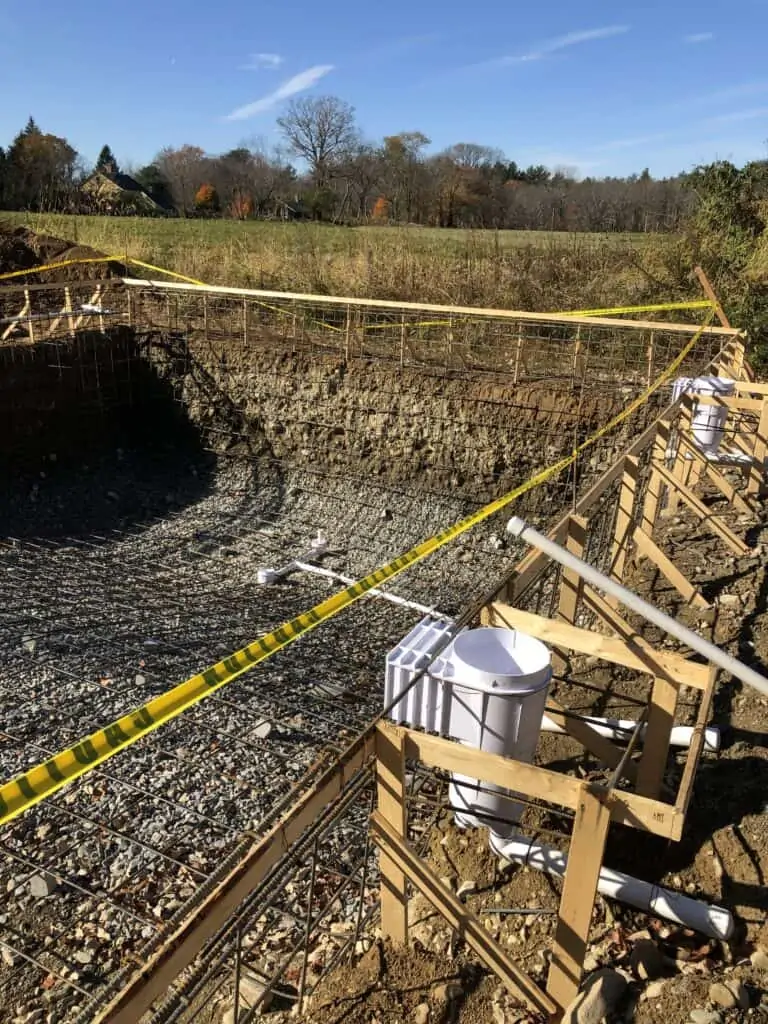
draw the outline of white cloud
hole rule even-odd
[[[274,53],[256,53],[250,55],[248,63],[242,66],[240,70],[261,70],[266,69],[271,70],[275,70],[284,62],[284,58],[280,54]]]
[[[536,61],[561,50],[592,41],[604,39],[624,34],[630,30],[630,25],[613,25],[593,29],[571,32],[544,42],[523,55],[501,58],[497,63],[509,64]]]
[[[683,40],[686,44],[690,44],[694,45],[704,43],[714,39],[714,32],[701,32],[684,36]]]
[[[730,123],[762,118],[768,119],[768,107],[759,107],[740,111],[736,111],[713,117],[708,119],[703,123],[707,124]]]
[[[281,101],[310,88],[318,81],[334,69],[334,65],[316,65],[301,72],[282,83],[277,89],[255,101],[238,108],[229,114],[225,116],[224,120],[231,121],[249,119],[272,108]]]

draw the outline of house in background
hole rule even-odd
[[[150,196],[134,178],[111,168],[96,169],[83,183],[80,190],[83,195],[85,205],[91,212],[111,215],[134,216],[167,216],[175,211],[162,205]]]

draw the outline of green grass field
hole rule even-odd
[[[526,309],[563,309],[647,300],[648,279],[637,266],[670,242],[661,236],[572,234],[554,232],[449,230],[412,227],[340,227],[318,224],[211,220],[155,219],[1,213],[2,219],[122,257],[129,256],[214,284],[318,293]],[[671,297],[653,292],[654,299]]]

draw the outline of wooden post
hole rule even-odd
[[[716,314],[722,326],[728,329],[732,327],[705,272],[701,266],[695,266],[694,271],[705,294],[712,303]]]
[[[546,992],[564,1009],[578,994],[591,920],[610,818],[610,809],[584,785],[577,806],[552,953]]]
[[[248,309],[247,300],[244,296],[243,301],[243,346],[246,350],[248,346]]]
[[[204,332],[206,342],[209,340],[209,330],[208,309],[207,294],[203,294],[203,299]],[[169,303],[167,316],[168,314],[169,327],[170,329],[170,303]]]
[[[25,294],[25,301],[28,311],[27,328],[29,340],[31,344],[35,344],[35,338],[33,316],[33,312],[29,290],[25,289],[24,296]]]
[[[403,732],[390,726],[376,729],[376,748],[377,798],[379,812],[400,840],[404,840],[406,835],[405,761]],[[408,926],[406,876],[383,851],[380,858],[381,894],[381,925],[383,934],[396,944],[406,945]]]
[[[404,355],[406,340],[406,318],[404,312],[401,317],[400,342],[400,367],[403,368],[404,364]]]
[[[691,394],[685,394],[681,400],[680,413],[678,421],[678,442],[676,456],[673,469],[676,478],[686,485],[689,481],[691,468],[692,456],[691,452],[681,440],[682,437],[692,438],[693,400]],[[680,499],[677,490],[673,489],[669,495],[664,515],[673,515],[677,513]]]
[[[762,405],[754,447],[753,462],[750,468],[747,492],[752,496],[758,496],[763,485],[765,470],[766,451],[768,447],[768,398],[764,397]]]
[[[649,344],[647,350],[647,386],[650,386],[653,380],[655,345],[655,336],[652,330],[649,337]]]
[[[668,420],[660,420],[651,456],[651,472],[643,508],[640,526],[651,537],[656,524],[661,504],[664,488],[663,480],[659,468],[665,464],[670,434],[670,425]]]
[[[669,748],[669,742],[679,695],[679,683],[660,677],[656,677],[653,684],[650,702],[649,716],[646,728],[642,756],[638,773],[637,791],[640,795],[656,799],[660,794]]]
[[[639,460],[637,456],[625,456],[624,461],[624,468],[618,502],[609,576],[619,582],[623,580],[629,548],[632,541],[634,512],[639,471]],[[617,604],[616,599],[611,598],[609,604]]]
[[[570,569],[563,569],[561,577],[557,618],[575,626],[578,605],[581,598],[583,582],[578,573]],[[587,521],[584,517],[571,514],[568,518],[568,522],[565,546],[567,550],[582,559],[586,544]],[[553,668],[556,674],[564,672],[568,664],[567,659],[556,653],[553,656]]]
[[[345,360],[348,364],[350,360],[351,325],[351,308],[349,303],[346,308],[345,337]]]
[[[519,379],[519,370],[522,352],[523,339],[521,330],[519,328],[518,332],[513,379],[513,383],[517,386]]]

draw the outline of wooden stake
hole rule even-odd
[[[648,535],[652,536],[660,510],[664,487],[657,466],[663,465],[667,456],[670,434],[670,425],[668,420],[660,420],[658,426],[652,454],[652,467],[644,504],[640,526]]]
[[[706,296],[713,304],[714,309],[721,325],[725,328],[732,328],[732,327],[706,274],[701,266],[695,266],[694,271]]]
[[[376,734],[376,748],[377,796],[379,813],[392,831],[401,840],[405,839],[406,829],[405,757],[402,731],[394,728],[378,728]],[[406,876],[389,856],[382,852],[380,861],[381,925],[383,934],[396,944],[403,945],[407,943],[408,929]]]
[[[577,572],[571,569],[562,569],[557,619],[571,624],[575,624],[578,605],[581,597],[582,581]],[[587,536],[587,521],[583,516],[569,515],[565,545],[567,550],[578,557],[583,558]],[[562,673],[567,667],[568,661],[559,654],[555,653],[552,660],[555,674]]]
[[[694,733],[682,777],[675,806],[678,815],[677,826],[673,833],[673,837],[677,842],[681,838],[683,826],[692,795],[699,762],[705,741],[705,732],[714,698],[715,690],[720,670],[715,665],[709,665],[707,686],[703,693],[694,729]]]
[[[750,469],[747,490],[749,495],[757,497],[760,493],[764,482],[765,472],[766,452],[768,448],[768,398],[764,397],[763,399],[754,447],[753,463]]]
[[[659,798],[669,749],[669,742],[679,695],[679,685],[663,678],[656,678],[653,683],[650,706],[638,776],[637,792],[646,797]]]
[[[609,576],[619,582],[623,581],[625,568],[633,533],[634,511],[639,471],[639,459],[635,456],[626,456],[623,461],[624,469],[619,496]],[[615,598],[608,598],[610,604],[617,603]]]
[[[610,810],[583,784],[576,812],[552,953],[547,985],[547,991],[559,1006],[566,1008],[578,993],[591,920],[610,819]]]

